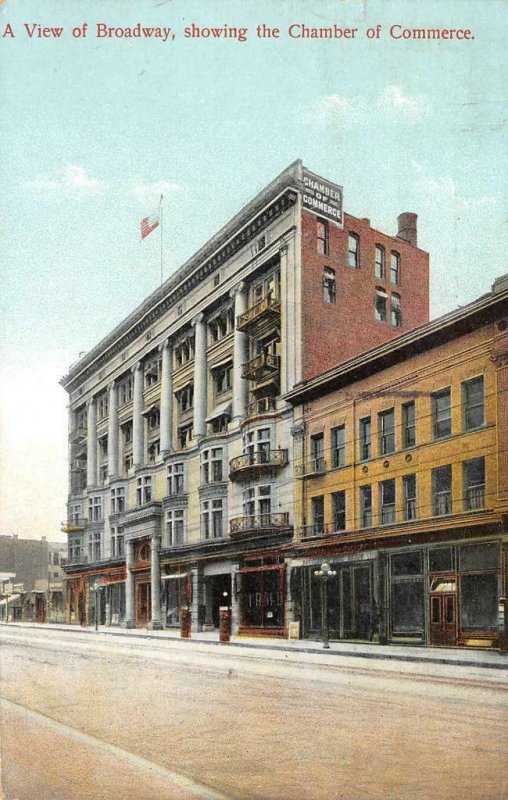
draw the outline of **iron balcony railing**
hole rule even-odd
[[[69,441],[72,443],[77,443],[84,440],[87,435],[87,431],[86,427],[82,426],[78,426],[72,430],[69,434]]]
[[[265,316],[278,315],[280,312],[280,301],[272,295],[268,295],[245,312],[237,317],[237,329],[241,331],[245,330],[259,321]]]
[[[281,513],[271,514],[249,515],[234,518],[230,520],[230,535],[232,536],[244,533],[282,529],[287,529],[289,526],[289,515],[286,511]]]
[[[81,555],[74,555],[69,557],[67,561],[67,565],[86,564],[88,563],[88,556],[83,554],[79,554]]]
[[[276,410],[276,399],[272,397],[265,397],[253,401],[248,404],[248,408],[247,410],[248,416],[260,415],[271,412]]]
[[[68,533],[77,532],[83,531],[86,527],[88,522],[86,518],[80,517],[76,517],[62,522],[61,527],[62,532]]]
[[[284,467],[288,462],[288,449],[267,449],[249,453],[231,459],[229,466],[230,477],[246,472],[261,472]]]
[[[278,373],[280,368],[280,359],[278,356],[267,353],[261,353],[242,365],[241,369],[242,371],[241,375],[243,379],[254,380],[258,380],[262,375]]]

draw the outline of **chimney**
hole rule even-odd
[[[397,236],[415,247],[417,246],[417,214],[410,212],[403,212],[398,217],[398,232]]]

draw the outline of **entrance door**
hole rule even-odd
[[[221,606],[231,606],[231,574],[214,575],[211,579],[212,591],[212,618],[214,627],[218,629],[220,622],[220,612],[219,610]]]
[[[457,642],[457,613],[456,590],[456,582],[454,578],[442,577],[431,580],[430,605],[430,645],[455,646]]]
[[[151,618],[151,583],[137,583],[136,623],[140,626],[147,625]]]

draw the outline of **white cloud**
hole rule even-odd
[[[137,183],[130,188],[129,193],[143,200],[153,200],[158,199],[161,194],[165,196],[181,190],[182,186],[176,182],[171,180],[160,180],[150,183]]]
[[[413,162],[413,168],[417,176],[417,188],[420,194],[426,194],[432,202],[444,201],[452,205],[455,211],[470,211],[481,207],[494,205],[497,201],[496,197],[491,195],[473,196],[466,197],[462,195],[460,187],[455,179],[449,176],[442,176],[436,177],[426,172],[420,163]]]
[[[380,93],[377,102],[377,108],[381,111],[395,112],[410,121],[418,121],[426,113],[427,105],[422,96],[414,96],[404,95],[402,88],[396,85],[387,85]]]
[[[78,200],[90,195],[97,195],[105,185],[97,179],[88,176],[84,167],[80,165],[70,164],[56,170],[51,174],[41,174],[33,180],[24,183],[24,187],[29,191],[42,196],[55,198],[61,196],[69,197]]]

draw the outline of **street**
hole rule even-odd
[[[1,720],[2,789],[6,800],[112,800],[137,797],[152,800],[199,798],[236,798],[244,800],[340,800],[453,798],[497,800],[508,797],[506,758],[508,743],[508,671],[421,663],[389,662],[373,659],[268,651],[167,640],[142,640],[99,633],[6,627],[0,628],[2,713]]]

